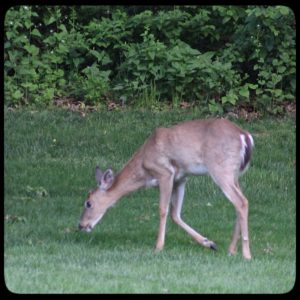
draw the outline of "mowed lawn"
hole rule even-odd
[[[154,249],[159,222],[158,189],[143,189],[129,195],[110,209],[92,233],[78,232],[77,227],[84,201],[89,190],[95,187],[94,170],[97,164],[104,169],[110,167],[118,171],[156,127],[172,125],[182,121],[200,117],[198,111],[144,112],[94,112],[83,117],[79,114],[63,110],[36,111],[28,109],[22,111],[4,111],[4,271],[6,287],[14,293],[285,293],[293,288],[295,281],[295,247],[296,234],[295,175],[296,171],[295,118],[256,120],[250,123],[240,120],[235,122],[252,133],[255,141],[255,147],[250,168],[241,178],[240,182],[243,190],[249,201],[249,221],[252,261],[244,261],[240,249],[235,257],[226,256],[235,220],[235,210],[209,177],[190,177],[187,186],[182,218],[202,234],[216,243],[219,251],[214,252],[197,244],[180,228],[168,219],[165,249],[160,253],[154,253]]]

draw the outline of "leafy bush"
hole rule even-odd
[[[172,102],[175,107],[182,101],[193,102],[212,112],[221,112],[232,109],[235,105],[276,113],[281,113],[283,102],[294,100],[296,86],[295,18],[292,11],[287,7],[281,6],[127,6],[72,7],[40,6],[15,6],[8,10],[5,19],[4,67],[5,91],[5,101],[6,105],[36,104],[51,105],[54,97],[71,96],[92,104],[102,103],[111,98],[136,105],[145,105],[145,99],[155,105]]]
[[[94,104],[100,101],[109,91],[109,78],[110,70],[106,71],[102,71],[96,66],[98,65],[94,63],[91,67],[89,66],[82,70],[83,75],[78,75],[76,78],[76,74],[74,75],[73,88],[73,94],[78,97],[85,98],[88,103]]]

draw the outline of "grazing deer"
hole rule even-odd
[[[232,238],[229,248],[229,254],[235,254],[237,249],[237,242],[241,236],[243,255],[245,259],[251,259],[248,230],[248,202],[241,190],[238,180],[239,175],[248,167],[252,150],[254,144],[252,136],[226,119],[209,119],[188,121],[169,128],[157,128],[127,163],[119,173],[114,176],[113,172],[110,168],[103,173],[97,166],[96,171],[96,180],[99,187],[90,192],[85,203],[85,208],[80,218],[79,228],[88,232],[92,230],[103,216],[109,207],[115,204],[121,197],[142,187],[159,187],[160,193],[159,207],[160,211],[160,222],[158,236],[156,244],[156,251],[162,250],[164,246],[167,216],[170,203],[172,220],[181,227],[197,242],[205,247],[216,250],[216,244],[198,233],[181,219],[181,212],[184,196],[186,180],[188,175],[196,175],[209,174],[225,195],[235,207],[237,216]]]

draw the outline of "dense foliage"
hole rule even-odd
[[[87,6],[65,7],[61,6],[14,6],[7,11],[5,19],[4,67],[5,89],[5,103],[9,105],[32,104],[52,104],[55,97],[73,97],[90,104],[101,104],[110,99],[123,104],[148,105],[158,105],[162,103],[171,103],[176,107],[181,101],[192,102],[213,112],[220,112],[231,109],[235,105],[276,113],[280,112],[284,101],[294,101],[296,85],[295,17],[290,8],[283,6]]]

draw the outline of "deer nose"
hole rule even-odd
[[[79,223],[78,228],[80,229],[78,230],[83,230],[87,232],[91,232],[92,230],[92,226],[91,225],[83,226]]]

